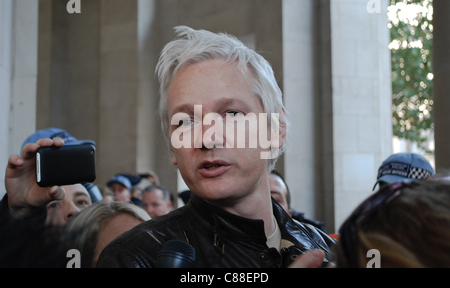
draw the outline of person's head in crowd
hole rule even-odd
[[[149,214],[151,218],[155,218],[169,213],[172,209],[173,204],[171,200],[171,195],[169,191],[165,187],[157,185],[153,185],[144,189],[142,193],[142,198],[141,207]]]
[[[130,201],[136,205],[139,206],[141,205],[142,196],[141,193],[141,189],[138,185],[141,181],[142,179],[139,177],[134,175],[128,174],[118,174],[115,176],[123,176],[127,178],[130,182],[132,187],[131,188],[131,192]]]
[[[336,264],[337,268],[364,268],[375,263],[369,262],[375,254],[367,255],[370,250],[377,250],[380,260],[379,264],[381,268],[436,267],[450,267],[450,182],[429,179],[410,183],[401,182],[389,185],[384,187],[361,203],[346,220],[339,229],[340,240],[335,248]]]
[[[291,198],[289,189],[283,177],[277,171],[273,170],[272,171],[269,176],[269,183],[271,195],[283,208],[290,216],[292,216],[292,212],[290,207],[291,203]]]
[[[94,267],[103,248],[116,237],[136,226],[152,218],[141,208],[131,203],[113,201],[106,203],[102,202],[96,203],[81,212],[68,224],[67,228],[70,235],[75,235],[74,245],[80,251],[81,257],[81,267],[84,268]]]
[[[401,182],[413,182],[419,180],[426,179],[435,174],[435,172],[431,165],[423,156],[412,153],[400,153],[392,155],[385,160],[381,165],[378,172],[377,180],[373,188],[374,191],[377,185],[381,188],[390,184]]]
[[[46,223],[53,225],[64,225],[73,217],[82,210],[91,205],[93,198],[98,202],[99,192],[97,186],[91,183],[86,184],[78,184],[62,186],[66,193],[66,196],[61,200],[57,200],[50,202],[47,206],[47,216]],[[86,143],[95,144],[95,142],[91,140],[86,140],[80,141],[67,131],[59,128],[46,128],[48,129],[39,130],[29,136],[22,144],[21,151],[26,144],[34,143],[41,139],[48,138],[53,139],[57,137],[63,139],[66,146],[84,144]]]
[[[285,109],[282,100],[282,94],[269,63],[260,55],[247,47],[233,36],[221,33],[216,34],[205,30],[195,30],[185,26],[175,27],[178,38],[166,45],[162,52],[156,69],[160,82],[160,116],[162,127],[172,153],[172,164],[177,165],[184,180],[192,192],[204,200],[213,202],[228,198],[228,202],[245,197],[260,189],[261,183],[266,182],[269,174],[285,147],[287,124]],[[213,126],[200,123],[206,115],[221,115],[223,122],[237,120],[249,115],[265,115],[261,113],[267,113],[268,133],[278,130],[277,139],[273,137],[269,147],[263,149],[259,142],[255,149],[249,147],[250,140],[246,142],[245,148],[237,148],[236,140],[229,135],[222,137],[208,137],[205,132]],[[202,134],[190,138],[191,148],[174,149],[174,131],[187,127],[197,126],[201,126]],[[257,137],[249,127],[245,132],[248,138]],[[271,113],[278,113],[279,121],[272,121]],[[261,157],[273,152],[277,155],[271,159]],[[196,105],[202,105],[201,113],[194,109]],[[221,146],[225,149],[216,149]]]
[[[150,170],[144,173],[139,173],[135,174],[138,175],[140,179],[144,179],[151,183],[149,184],[152,185],[160,185],[160,182],[159,177],[154,171]]]
[[[106,185],[111,190],[114,195],[114,201],[127,202],[131,201],[132,193],[131,195],[132,186],[131,181],[126,177],[122,175],[116,175],[109,180]]]
[[[57,200],[50,202],[47,206],[47,214],[46,225],[64,225],[68,223],[73,217],[92,204],[90,196],[88,192],[85,187],[81,184],[76,184],[74,185],[62,186],[66,193],[65,197],[61,200]]]

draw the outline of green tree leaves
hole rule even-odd
[[[433,89],[432,50],[433,28],[432,22],[433,12],[432,0],[391,0],[389,11],[389,26],[391,33],[391,42],[390,47],[392,54],[392,80],[393,102],[393,127],[394,135],[400,138],[409,140],[418,144],[419,148],[426,149],[425,145],[427,140],[426,132],[433,129],[433,119],[432,114],[433,104],[432,95]]]

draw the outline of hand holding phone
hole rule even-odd
[[[20,156],[15,154],[10,156],[6,170],[5,177],[5,185],[7,193],[9,214],[16,219],[20,219],[31,215],[36,211],[44,207],[51,201],[64,199],[65,193],[63,187],[56,186],[49,188],[42,188],[37,185],[36,180],[36,165],[35,160],[36,152],[39,147],[63,147],[64,142],[61,138],[57,137],[53,139],[45,138],[39,140],[35,143],[30,143],[24,146]]]

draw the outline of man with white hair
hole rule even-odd
[[[284,149],[288,124],[281,91],[276,82],[272,68],[265,59],[232,36],[181,26],[176,28],[179,37],[165,46],[161,54],[157,68],[160,84],[160,112],[163,130],[168,141],[173,165],[177,165],[184,180],[193,193],[187,205],[168,214],[142,224],[117,238],[106,247],[99,259],[97,267],[155,267],[158,253],[166,242],[173,239],[180,239],[192,245],[195,250],[195,267],[230,267],[239,268],[262,267],[288,267],[296,258],[310,250],[314,250],[309,255],[312,264],[303,266],[319,267],[328,264],[329,246],[334,241],[318,230],[294,222],[270,195],[268,176]],[[260,136],[270,134],[270,141]]]

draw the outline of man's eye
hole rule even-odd
[[[180,120],[178,125],[179,127],[182,126],[189,126],[193,124],[193,120],[191,119],[186,119],[184,120]]]
[[[55,209],[59,207],[59,202],[57,201],[50,203],[47,208],[48,209]]]
[[[227,111],[227,116],[232,117],[243,116],[243,113],[238,111],[229,111],[228,113]]]
[[[88,202],[89,201],[82,200],[80,200],[76,202],[76,205],[79,207],[86,207],[90,205]]]

